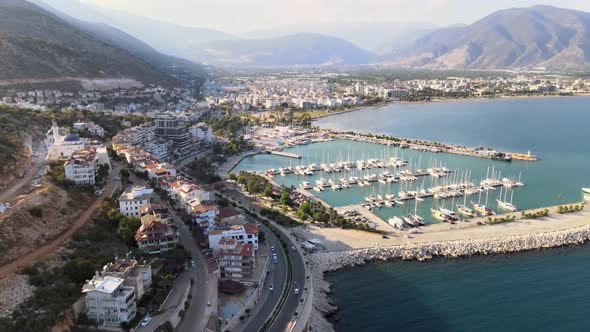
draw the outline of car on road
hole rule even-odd
[[[295,288],[294,290],[294,294],[297,295],[299,294],[299,288]]]
[[[115,177],[114,179],[115,181],[119,181],[122,179],[119,177]]]
[[[260,222],[256,222],[256,226],[260,227],[258,226],[260,226]]]
[[[196,267],[196,265],[194,261],[191,261],[191,265],[194,270]]]
[[[269,291],[273,291],[274,290],[274,286],[272,283],[269,287]]]
[[[297,251],[296,250],[295,246],[291,246],[291,250],[293,251]]]
[[[147,316],[142,320],[140,325],[143,327],[147,326],[151,322],[152,318],[148,316]]]
[[[275,251],[275,247],[273,246],[271,246],[271,251],[275,252],[273,251]]]

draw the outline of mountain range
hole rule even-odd
[[[159,53],[128,35],[111,27],[98,24],[91,24],[71,18],[64,19],[32,3],[21,0],[0,0],[0,80],[47,79],[56,79],[69,77],[90,78],[129,78],[145,83],[172,84],[175,80],[166,67],[184,65],[195,71],[203,68],[184,60],[171,58]]]
[[[409,47],[381,58],[380,62],[388,64],[436,69],[498,69],[521,68],[543,68],[553,70],[581,70],[590,68],[590,14],[585,12],[542,5],[525,8],[513,8],[495,12],[469,25],[452,27],[436,30],[418,39]]]
[[[304,33],[273,38],[219,41],[203,44],[188,54],[189,58],[212,64],[225,65],[271,66],[316,65],[350,65],[367,64],[375,55],[343,39],[324,35],[308,33]]]
[[[197,63],[219,66],[288,66],[359,65],[371,64],[436,69],[498,69],[544,68],[552,70],[582,70],[590,68],[590,13],[548,6],[536,6],[525,8],[512,8],[495,12],[469,25],[455,25],[439,29],[426,25],[403,28],[388,28],[387,24],[362,25],[357,28],[344,26],[316,27],[324,33],[282,33],[293,30],[297,27],[271,32],[246,33],[239,37],[219,31],[198,27],[188,27],[146,18],[123,12],[88,5],[77,0],[51,0],[51,6],[40,0],[0,0],[0,79],[36,78],[70,76],[93,77],[129,77],[145,82],[161,82],[173,80],[171,72],[177,68],[194,73],[203,73],[204,67]],[[366,47],[360,47],[348,40],[353,40]]]

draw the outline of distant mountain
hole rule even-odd
[[[322,23],[299,25],[294,24],[281,26],[271,29],[250,31],[239,36],[243,38],[250,39],[272,38],[299,33],[306,31],[332,36],[347,40],[362,48],[379,54],[392,52],[393,49],[398,49],[406,47],[419,38],[434,30],[436,27],[428,23],[421,23],[417,22],[411,23],[385,22],[343,22],[341,23]]]
[[[146,43],[160,52],[174,56],[183,57],[185,49],[213,41],[220,40],[236,39],[236,37],[217,30],[203,28],[183,26],[143,17],[120,11],[85,4],[77,0],[46,0],[51,6],[68,15],[83,21],[91,22],[104,23],[123,31]]]
[[[219,41],[209,43],[193,50],[187,49],[186,54],[189,58],[209,64],[240,66],[282,66],[305,65],[348,65],[367,64],[375,55],[343,39],[318,34],[304,33],[274,38]]]
[[[183,59],[163,54],[157,51],[145,43],[122,31],[109,25],[85,20],[91,18],[83,15],[84,19],[78,19],[66,14],[59,10],[40,0],[27,0],[50,12],[84,32],[114,46],[125,50],[131,54],[165,71],[169,71],[174,68],[178,68],[184,71],[199,74],[205,73],[202,65]],[[87,12],[88,16],[99,17],[100,14],[93,12],[89,7]],[[83,12],[87,7],[80,3],[80,8],[74,12]],[[72,9],[77,9],[75,5],[78,1],[69,1],[73,3]]]
[[[534,6],[526,8],[514,8],[498,11],[470,25],[445,28],[436,30],[417,40],[410,47],[382,58],[381,63],[439,69],[477,69],[542,68],[560,70],[578,70],[590,68],[590,13],[548,6]]]
[[[79,29],[55,15],[31,3],[21,0],[0,0],[0,80],[13,79],[36,79],[70,77],[101,78],[130,78],[146,83],[155,83],[168,84],[174,81],[172,77],[150,64],[124,50]]]

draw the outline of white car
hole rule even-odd
[[[273,291],[274,290],[274,286],[272,283],[269,287],[269,291]]]
[[[297,295],[299,294],[299,288],[295,288],[294,290],[294,294]]]
[[[141,322],[141,326],[143,327],[147,326],[151,322],[152,318],[148,316],[144,318]]]

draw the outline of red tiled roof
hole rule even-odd
[[[215,205],[211,205],[201,204],[192,207],[192,212],[200,214],[201,213],[202,213],[214,210],[218,210],[218,207]]]
[[[243,226],[246,233],[247,234],[258,234],[259,232],[259,230],[257,226],[253,224],[244,224]]]
[[[219,218],[222,219],[232,217],[239,215],[240,215],[240,212],[237,210],[233,208],[229,207],[223,207],[225,208],[221,208],[219,214]]]

